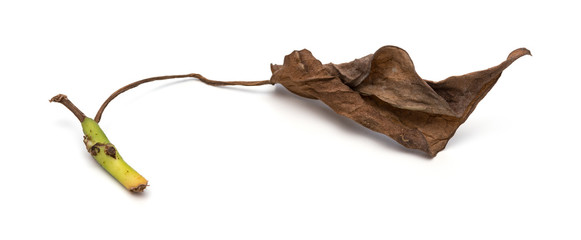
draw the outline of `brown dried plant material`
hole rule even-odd
[[[110,101],[120,94],[141,84],[153,81],[170,79],[191,77],[213,86],[225,86],[230,85],[253,86],[268,84],[281,84],[290,91],[302,97],[321,100],[338,114],[345,116],[372,130],[386,135],[408,148],[420,150],[433,157],[444,148],[457,129],[462,124],[497,81],[504,69],[521,56],[530,55],[530,51],[524,48],[513,50],[505,61],[494,67],[460,76],[454,76],[438,82],[424,80],[416,73],[414,65],[406,50],[393,46],[384,46],[374,53],[347,63],[339,64],[328,63],[324,65],[307,50],[294,51],[285,57],[283,65],[271,65],[272,76],[270,80],[260,81],[233,81],[229,82],[210,80],[197,73],[156,77],[138,81],[125,86],[113,93],[103,104],[97,113],[95,121],[99,121],[104,110]]]
[[[272,75],[271,80],[246,82],[238,81],[226,82],[210,80],[197,73],[154,77],[131,83],[114,92],[103,103],[94,119],[88,118],[63,94],[56,95],[49,102],[60,102],[71,111],[81,123],[85,136],[84,141],[95,160],[130,191],[141,192],[148,186],[147,181],[124,161],[98,124],[107,105],[119,95],[142,84],[155,81],[179,78],[196,78],[211,86],[226,86],[230,85],[253,86],[280,83],[290,91],[303,97],[321,100],[337,113],[351,119],[372,130],[386,135],[408,148],[420,150],[433,157],[444,148],[457,129],[468,117],[496,82],[504,70],[517,59],[531,53],[526,48],[519,48],[510,53],[505,61],[494,67],[460,76],[454,76],[438,82],[425,81],[416,73],[414,65],[407,52],[400,48],[386,45],[370,55],[342,64],[329,63],[324,65],[307,50],[295,51],[284,57],[284,65],[271,65]]]
[[[444,148],[457,129],[468,117],[483,98],[498,80],[503,70],[521,56],[530,55],[530,51],[524,48],[517,49],[510,53],[507,60],[494,67],[460,76],[454,76],[438,82],[423,80],[415,71],[414,65],[410,57],[403,49],[393,46],[384,46],[372,54],[345,64],[328,64],[324,65],[307,50],[295,51],[285,57],[283,65],[271,65],[272,75],[270,80],[272,84],[279,83],[295,94],[306,98],[319,99],[339,114],[349,118],[374,131],[382,133],[390,137],[407,148],[418,149],[425,152],[432,157]]]
[[[109,96],[101,106],[93,120],[87,117],[64,95],[58,94],[49,101],[61,103],[71,111],[82,124],[85,135],[84,141],[90,154],[112,175],[129,190],[135,192],[141,192],[147,187],[147,180],[125,163],[115,148],[109,141],[98,124],[105,109],[111,101],[121,94],[142,84],[155,81],[182,78],[196,78],[209,85],[216,86],[238,85],[245,86],[254,86],[280,83],[290,91],[303,97],[321,100],[338,114],[345,116],[372,130],[386,135],[408,148],[420,150],[433,157],[444,148],[457,129],[462,124],[497,81],[504,69],[521,56],[530,55],[530,51],[524,48],[517,49],[510,53],[507,60],[494,67],[460,76],[454,76],[438,82],[424,80],[416,73],[414,65],[408,54],[403,49],[393,46],[384,46],[371,55],[341,64],[328,64],[324,65],[307,50],[295,51],[285,57],[283,65],[271,65],[272,76],[270,80],[260,81],[233,81],[227,82],[210,80],[199,74],[172,75],[149,78],[131,83],[119,89]]]

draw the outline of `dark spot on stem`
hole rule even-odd
[[[115,147],[114,147],[111,145],[106,145],[105,147],[105,151],[106,155],[110,156],[111,157],[116,158],[116,151]]]
[[[91,155],[95,156],[100,152],[100,148],[96,145],[95,145],[91,147],[89,151],[91,154]]]

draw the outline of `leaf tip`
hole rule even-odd
[[[513,61],[525,55],[529,55],[532,56],[532,53],[526,48],[519,48],[511,52],[507,58],[507,60],[513,60]]]

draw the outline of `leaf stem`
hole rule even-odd
[[[224,81],[226,82],[210,80],[197,73],[190,73],[192,74],[175,75],[161,76],[149,78],[137,81],[129,84],[119,89],[110,95],[103,103],[97,113],[94,119],[98,124],[104,111],[108,104],[115,98],[122,93],[126,91],[136,87],[144,83],[160,80],[174,79],[179,78],[194,78],[198,79],[202,82],[212,86],[224,86],[231,85],[252,86],[256,86],[268,84],[272,84],[270,80],[258,81]]]

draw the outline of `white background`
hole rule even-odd
[[[0,5],[0,107],[0,239],[440,239],[581,239],[581,166],[579,154],[579,42],[579,8],[570,1],[481,1],[440,1],[384,3],[367,1],[334,1],[323,3],[312,1],[198,1],[152,3],[148,1],[3,1]],[[318,101],[303,99],[278,86],[212,88],[192,79],[150,83],[119,96],[105,111],[101,125],[127,162],[148,178],[150,185],[142,195],[131,194],[98,166],[84,148],[80,123],[65,107],[47,101],[57,93],[64,93],[89,116],[93,116],[104,99],[121,86],[143,78],[173,74],[198,73],[215,80],[265,80],[270,78],[269,63],[282,63],[284,56],[294,50],[307,48],[322,62],[342,63],[371,53],[383,45],[396,45],[407,50],[423,79],[437,80],[491,67],[502,62],[513,49],[526,46],[535,55],[522,57],[506,70],[496,85],[440,154],[432,160],[415,151],[407,150],[385,136],[370,131],[337,114]]]

